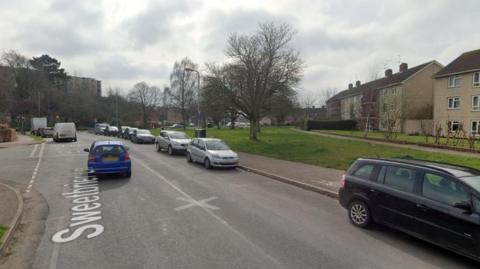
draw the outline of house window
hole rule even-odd
[[[480,96],[472,96],[472,111],[480,111]]]
[[[448,100],[448,109],[459,109],[460,107],[460,97],[449,97]]]
[[[448,79],[448,87],[450,88],[455,87],[459,87],[460,85],[460,81],[461,77],[457,75],[453,75],[455,76],[450,76]]]
[[[471,122],[471,133],[475,135],[476,135],[480,134],[479,132],[480,130],[480,120],[475,120]]]
[[[448,124],[448,131],[458,131],[459,129],[460,124],[459,121],[449,121]]]
[[[477,72],[473,74],[473,87],[480,87],[480,72]]]

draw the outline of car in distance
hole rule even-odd
[[[89,153],[87,163],[89,174],[99,175],[108,174],[123,174],[128,177],[131,177],[131,161],[127,149],[122,142],[118,141],[94,141],[89,149],[87,148],[83,150]]]
[[[127,128],[128,130],[129,126],[121,126],[119,130],[118,129],[117,137],[122,138],[123,138],[124,135]]]
[[[215,167],[236,168],[238,165],[239,159],[238,155],[227,146],[222,140],[213,138],[194,138],[188,146],[187,148],[186,157],[188,162],[197,162],[202,163],[208,169]]]
[[[192,141],[184,132],[174,131],[161,131],[159,135],[155,138],[155,142],[156,150],[159,151],[163,150],[167,150],[168,154],[172,155],[178,152],[185,153],[188,145]]]
[[[133,136],[138,129],[139,128],[132,127],[127,129],[127,133],[125,139],[131,140]]]
[[[51,127],[48,127],[44,128],[39,128],[38,131],[39,135],[44,138],[49,138],[53,137],[54,131],[55,130]]]
[[[348,170],[342,179],[339,192],[339,203],[348,210],[348,217],[353,225],[364,228],[369,226],[373,223],[380,223],[476,260],[480,262],[480,171],[469,168],[433,162],[415,160],[379,159],[358,159]]]
[[[109,125],[106,123],[96,123],[94,129],[94,134],[96,135],[100,135],[104,134],[105,130]]]
[[[133,134],[131,137],[131,141],[134,143],[141,143],[154,144],[155,142],[155,137],[151,134],[149,130],[145,129],[137,129]]]
[[[61,123],[57,123],[54,125],[53,138],[54,142],[67,141],[77,141],[76,131],[76,127],[74,123],[72,122],[59,122]]]
[[[184,128],[183,124],[174,124],[169,127],[171,129],[183,129]]]
[[[106,134],[109,136],[117,136],[118,132],[118,127],[114,126],[109,126],[106,130]]]

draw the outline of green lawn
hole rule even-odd
[[[287,160],[294,161],[326,167],[346,170],[358,157],[406,158],[413,158],[438,161],[468,166],[480,169],[480,158],[466,157],[440,153],[436,153],[371,144],[364,142],[354,141],[318,136],[319,135],[301,133],[289,128],[281,128],[269,127],[262,129],[257,141],[252,141],[248,139],[249,128],[232,130],[228,129],[218,130],[214,128],[207,129],[207,137],[214,137],[222,139],[231,146],[234,150]],[[193,129],[187,129],[187,133],[193,137]]]
[[[33,135],[29,134],[31,135],[27,135],[36,141],[37,142],[43,142],[44,140],[45,139],[40,136]]]
[[[2,239],[3,234],[7,231],[7,228],[1,225],[0,226],[0,242],[3,242],[1,241]]]
[[[400,141],[404,141],[414,143],[427,143],[425,136],[419,135],[414,135],[398,134],[396,139],[393,140]],[[364,137],[364,131],[335,130],[323,130],[319,132],[324,132],[343,135],[349,135],[361,137]],[[450,139],[447,145],[447,138],[441,137],[440,140],[440,144],[443,145],[453,146],[456,147],[469,148],[469,145],[467,141],[456,141],[457,143],[455,145],[453,139]],[[383,132],[375,131],[370,131],[367,136],[371,138],[385,139]],[[429,135],[428,140],[428,144],[435,144],[435,137]],[[475,147],[476,149],[480,149],[480,140],[477,139]]]

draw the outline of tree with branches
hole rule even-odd
[[[196,99],[197,79],[196,74],[192,72],[186,72],[185,68],[197,69],[198,65],[193,62],[193,61],[186,57],[179,62],[175,62],[172,72],[170,76],[170,101],[172,106],[180,110],[182,117],[182,123],[185,128],[187,122],[193,108],[196,103]]]
[[[140,82],[135,84],[132,90],[129,92],[128,97],[129,100],[136,103],[140,106],[142,114],[142,118],[144,127],[147,127],[149,119],[149,113],[159,105],[161,101],[162,93],[158,87],[154,86],[150,86],[145,82]]]

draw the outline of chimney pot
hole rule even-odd
[[[362,84],[361,83],[358,79],[356,82],[356,87],[358,87]]]
[[[353,88],[353,84],[351,83],[348,84],[348,89],[352,89]]]
[[[385,71],[385,76],[388,77],[392,76],[393,72],[392,69],[388,69],[386,70]]]
[[[401,63],[399,67],[399,71],[402,72],[406,71],[408,68],[408,67],[407,63]]]

